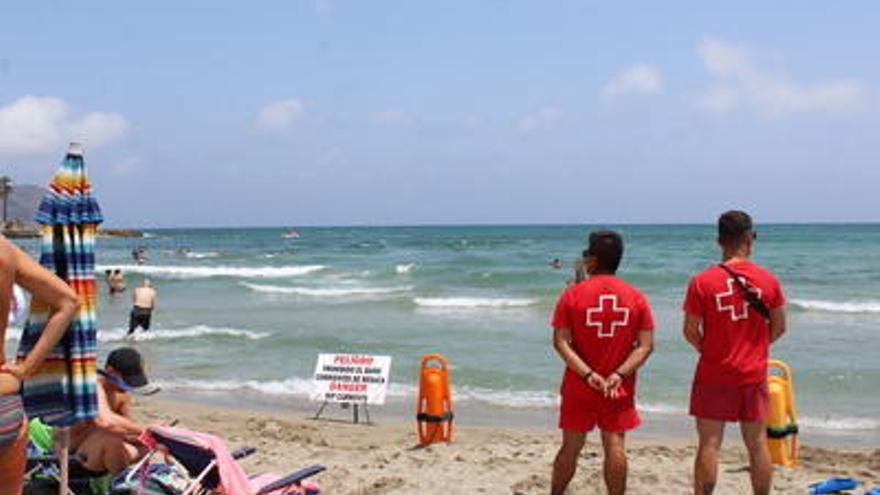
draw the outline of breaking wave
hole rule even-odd
[[[270,266],[252,267],[214,266],[183,266],[139,265],[117,265],[110,267],[101,266],[96,268],[100,271],[110,268],[118,268],[124,272],[171,278],[198,278],[221,277],[250,278],[283,278],[300,276],[323,270],[325,266],[319,265]]]
[[[154,328],[148,331],[138,330],[131,336],[127,336],[127,329],[119,328],[98,331],[98,340],[102,342],[116,342],[128,340],[143,341],[185,339],[208,337],[232,337],[256,340],[270,336],[270,333],[231,328],[218,328],[205,325],[196,325],[196,326],[174,329]]]
[[[848,313],[852,314],[861,313],[865,314],[880,313],[880,301],[848,301],[838,302],[822,300],[814,300],[792,299],[791,302],[792,306],[808,311],[814,311],[838,313]]]
[[[196,252],[188,252],[184,255],[188,258],[199,259],[210,258],[214,258],[219,256],[219,252]]]
[[[873,430],[880,429],[880,423],[876,419],[852,417],[823,417],[821,418],[806,416],[799,418],[800,426],[825,430],[843,431],[866,430]]]
[[[408,286],[396,287],[360,287],[338,288],[318,288],[294,287],[254,284],[245,282],[241,282],[242,285],[256,292],[275,294],[285,294],[302,296],[323,297],[369,296],[391,294],[411,291],[412,287]]]
[[[224,392],[247,390],[271,396],[283,397],[288,396],[309,396],[314,392],[312,380],[294,376],[278,380],[183,380],[155,381],[164,389],[194,390]],[[502,390],[465,386],[457,386],[453,388],[453,397],[457,402],[468,401],[478,401],[489,405],[517,409],[542,409],[559,407],[559,396],[555,391],[523,390]],[[880,428],[880,421],[868,418],[842,417],[801,417],[799,423],[803,427],[821,430],[841,432],[875,430]],[[680,405],[661,403],[639,402],[638,407],[640,411],[647,413],[675,415],[683,415],[687,409]],[[416,395],[418,389],[412,384],[391,384],[388,391],[388,398],[408,400]]]

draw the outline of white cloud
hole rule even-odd
[[[629,94],[655,94],[661,92],[663,88],[663,77],[661,71],[652,65],[640,64],[628,68],[614,75],[606,84],[604,88],[604,96],[611,97]]]
[[[290,126],[293,122],[301,117],[304,113],[302,102],[296,99],[287,99],[270,103],[263,107],[258,114],[255,125],[258,130],[266,132],[278,132]]]
[[[373,123],[385,125],[405,125],[411,123],[411,117],[404,111],[396,109],[387,109],[389,110],[378,111],[371,114],[370,119]]]
[[[538,130],[549,129],[555,126],[561,119],[563,114],[561,110],[553,106],[543,106],[537,110],[522,117],[519,122],[519,129],[524,132],[530,132]]]
[[[129,124],[119,113],[95,112],[72,116],[68,104],[62,99],[51,97],[39,97],[28,95],[0,108],[0,155],[20,156],[49,153],[61,149],[66,142],[73,140],[83,142],[87,147],[96,148],[120,139],[128,132]]]
[[[864,109],[868,103],[869,91],[859,80],[843,79],[813,84],[796,83],[783,75],[773,73],[758,66],[749,52],[744,47],[707,37],[698,47],[698,52],[708,72],[713,79],[712,84],[698,100],[698,108],[713,112],[726,112],[741,107],[749,108],[763,115],[773,117],[798,112],[838,112]]]

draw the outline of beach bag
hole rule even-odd
[[[110,495],[179,495],[183,493],[192,481],[184,469],[172,464],[150,464],[138,472],[132,473],[130,469],[126,470],[113,480],[109,491]]]

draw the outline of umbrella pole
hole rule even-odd
[[[68,491],[69,471],[69,456],[70,436],[68,427],[58,427],[55,431],[55,435],[54,442],[56,450],[56,454],[59,460],[60,475],[59,490],[59,495],[67,495]]]

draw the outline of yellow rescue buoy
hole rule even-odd
[[[769,360],[768,367],[769,413],[767,420],[767,427],[768,443],[772,462],[777,465],[788,467],[795,467],[798,463],[798,452],[799,448],[797,419],[793,379],[790,368],[783,361]],[[780,371],[782,374],[773,374],[774,369]]]
[[[420,382],[416,418],[420,445],[424,445],[436,442],[452,442],[453,408],[450,388],[448,363],[445,357],[439,354],[431,354],[421,357]],[[427,366],[432,362],[438,362],[439,366]]]

